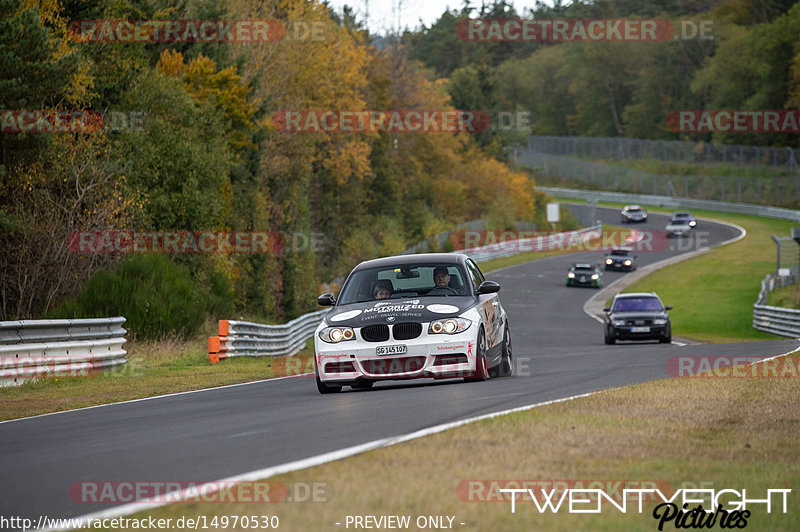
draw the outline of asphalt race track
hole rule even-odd
[[[602,252],[585,252],[553,257],[504,269],[488,276],[502,285],[501,297],[509,313],[517,371],[516,376],[479,383],[419,381],[378,384],[370,391],[351,391],[325,396],[318,394],[312,377],[283,379],[0,423],[0,514],[33,518],[79,516],[103,509],[103,505],[74,503],[69,497],[69,486],[78,481],[211,481],[363,443],[477,415],[558,398],[665,377],[667,359],[680,355],[725,355],[772,356],[793,350],[798,343],[791,339],[752,343],[683,346],[655,343],[604,345],[602,325],[585,314],[581,308],[595,290],[564,287],[566,268],[573,262],[600,262]],[[737,236],[738,229],[701,221],[697,231],[708,238],[702,245],[714,245]],[[639,253],[640,266],[695,248],[683,245],[684,251],[669,249]],[[667,217],[652,214],[648,223],[635,226],[642,229],[663,229]],[[597,209],[598,219],[619,226],[619,211]],[[606,272],[604,285],[626,274]]]

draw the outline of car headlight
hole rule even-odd
[[[632,263],[633,262],[629,259],[627,260],[625,260],[624,263],[626,266],[630,266]]]
[[[632,215],[628,213],[624,213],[625,217],[630,218],[632,217]]]
[[[647,216],[647,213],[643,213],[642,216],[643,218],[647,218],[648,214]]]
[[[607,259],[606,259],[605,263],[609,265],[611,265],[613,262],[613,260],[609,258]]]
[[[617,327],[621,327],[625,326],[625,320],[613,320],[612,323],[613,326]]]
[[[696,226],[697,222],[693,220],[689,222],[689,225],[693,227]]]
[[[436,320],[431,322],[429,326],[428,334],[456,334],[464,331],[469,328],[471,324],[471,320],[463,318],[448,318],[446,319]]]
[[[351,327],[327,327],[320,331],[319,336],[321,339],[327,343],[338,343],[342,341],[348,341],[356,339],[354,331]]]
[[[591,277],[591,279],[595,280],[599,278],[599,275],[597,274],[593,274]]]
[[[567,278],[574,278],[575,276],[575,275],[573,272],[569,272],[567,276],[569,277]]]
[[[666,325],[667,321],[666,319],[654,319],[652,323],[655,325]]]

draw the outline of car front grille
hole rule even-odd
[[[394,325],[392,329],[392,333],[395,340],[407,340],[419,337],[422,331],[422,325],[419,323],[408,322],[410,323],[399,323]]]
[[[400,357],[379,359],[367,360],[362,363],[366,372],[373,375],[385,375],[398,374],[418,371],[422,369],[425,363],[426,357],[420,356],[415,357]]]
[[[381,342],[389,340],[389,329],[388,325],[382,324],[371,325],[361,328],[360,332],[362,339],[368,342]]]
[[[652,319],[629,319],[625,321],[625,325],[628,326],[647,326],[652,325]]]

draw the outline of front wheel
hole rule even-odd
[[[615,343],[615,338],[607,333],[606,331],[605,338],[605,344],[610,345],[614,345]]]
[[[489,373],[485,356],[485,335],[484,330],[482,327],[479,331],[476,347],[476,368],[469,377],[464,378],[464,382],[473,382],[484,381],[489,378]]]

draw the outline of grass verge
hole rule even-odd
[[[265,379],[285,374],[285,359],[261,358],[230,358],[216,365],[209,364],[205,338],[198,338],[187,341],[171,340],[127,343],[128,363],[119,368],[87,377],[51,377],[25,383],[21,386],[0,388],[0,420],[5,420],[115,402]],[[308,344],[305,349],[296,355],[302,360],[311,357],[313,348]]]
[[[454,528],[472,530],[609,530],[656,530],[658,523],[652,516],[654,505],[646,503],[641,515],[634,510],[623,514],[606,503],[601,514],[569,515],[563,507],[558,513],[539,513],[530,501],[518,503],[515,515],[500,492],[464,489],[470,481],[552,481],[583,482],[600,481],[605,489],[609,481],[651,482],[679,488],[746,489],[749,498],[763,497],[767,489],[794,488],[800,480],[800,448],[796,443],[800,422],[798,378],[668,378],[600,393],[592,396],[499,417],[331,463],[271,478],[287,488],[323,484],[327,502],[229,503],[180,502],[133,516],[177,519],[182,516],[278,515],[282,530],[343,530],[347,515],[411,515],[454,515]],[[790,493],[788,514],[766,512],[763,505],[752,505],[749,530],[800,530],[800,512],[796,512],[796,493]],[[797,377],[800,356],[783,357],[791,360]]]
[[[779,288],[769,293],[767,299],[767,305],[796,309],[800,308],[800,284],[795,284]]]
[[[701,256],[656,271],[629,287],[624,292],[656,291],[665,303],[675,308],[670,312],[674,335],[710,343],[720,343],[774,339],[779,337],[752,329],[752,306],[757,299],[761,281],[766,274],[775,271],[775,244],[771,239],[771,235],[788,235],[795,224],[791,221],[697,210],[692,210],[694,215],[740,225],[747,230],[747,236],[740,241],[717,248]],[[649,212],[667,213],[675,211],[647,206]],[[621,204],[597,204],[602,206],[621,207]],[[701,221],[697,230],[703,230]]]

